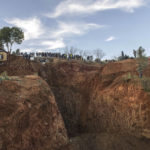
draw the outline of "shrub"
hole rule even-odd
[[[147,67],[149,62],[148,63],[148,58],[147,58],[143,56],[144,57],[138,58],[137,59],[137,65],[138,63],[137,72],[139,73],[139,77],[142,78],[144,69]]]
[[[127,82],[132,80],[132,83],[140,85],[139,84],[141,85],[143,90],[147,92],[150,92],[150,78],[142,76],[144,77],[142,78],[140,78],[136,75],[134,75],[129,72],[129,73],[124,75],[123,78],[124,81]]]
[[[141,80],[141,84],[144,91],[149,92],[150,92],[150,78],[144,78],[142,79]]]
[[[136,59],[138,65],[137,70],[137,71],[139,74],[139,78],[142,78],[143,77],[143,73],[144,69],[148,66],[149,62],[148,59],[144,53],[145,51],[145,49],[141,47],[139,47],[139,48],[136,52],[137,57],[136,55],[137,58]]]
[[[129,71],[128,74],[124,75],[123,77],[124,81],[128,81],[129,80],[134,79],[134,77]]]
[[[9,80],[10,79],[9,76],[8,76],[6,71],[0,74],[0,83],[4,80]]]

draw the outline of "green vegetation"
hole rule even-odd
[[[14,43],[21,44],[24,39],[24,34],[22,30],[20,28],[16,27],[11,27],[13,28],[7,27],[2,27],[4,28],[0,29],[0,42],[2,47],[6,46],[8,52],[11,54],[12,48],[12,47]]]
[[[138,76],[136,75],[134,75],[129,72],[127,74],[123,76],[123,80],[125,81],[134,80],[132,81],[139,80]]]
[[[141,84],[144,91],[149,92],[150,92],[150,78],[146,77],[143,77],[141,80]]]
[[[94,52],[96,56],[96,60],[95,61],[99,63],[99,61],[100,63],[102,59],[105,55],[105,53],[100,49],[96,49]]]
[[[137,71],[139,75],[140,80],[141,79],[140,81],[143,87],[147,89],[150,84],[146,83],[146,81],[149,82],[149,79],[145,77],[143,77],[143,74],[144,68],[145,70],[149,63],[148,58],[149,57],[146,57],[145,53],[145,49],[141,47],[139,47],[138,50],[133,50],[134,57],[136,58],[137,67]],[[127,73],[129,74],[125,76],[124,79],[126,80],[133,79],[137,80],[138,78],[137,76],[133,75],[130,74],[132,73]]]
[[[5,80],[10,80],[9,76],[8,76],[6,71],[0,74],[0,83]]]
[[[139,47],[139,48],[136,52],[136,56],[137,56],[136,60],[138,65],[137,70],[138,74],[139,72],[139,77],[142,78],[143,77],[143,73],[144,69],[148,66],[148,59],[145,55],[144,53],[145,51],[146,50],[141,47]]]
[[[137,55],[136,50],[133,50],[134,59],[135,57],[136,59]]]
[[[121,54],[122,55],[118,57],[117,60],[119,61],[128,59],[131,58],[122,51]]]
[[[4,46],[1,40],[0,42],[0,49],[4,49]]]
[[[20,53],[20,49],[15,50],[17,51],[13,51],[14,56],[15,55],[19,55]]]
[[[143,90],[146,92],[150,92],[150,77],[146,77],[144,76],[141,78],[140,79],[137,75],[131,74],[129,71],[129,73],[123,76],[123,81],[127,82],[131,80],[132,80],[132,83],[136,84],[140,84],[141,85]]]

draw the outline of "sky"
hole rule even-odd
[[[0,11],[0,28],[7,26],[15,26],[19,27],[23,30],[25,35],[25,39],[21,45],[14,45],[12,50],[20,49],[27,52],[34,51],[60,51],[66,47],[73,47],[84,50],[89,54],[93,54],[95,49],[102,49],[105,54],[106,54],[105,58],[113,58],[119,56],[123,50],[126,55],[133,56],[133,49],[138,49],[139,46],[145,47],[146,54],[150,56],[150,0],[10,0],[1,0]]]

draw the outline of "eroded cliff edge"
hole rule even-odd
[[[19,149],[26,150],[53,150],[60,149],[68,143],[68,139],[66,130],[64,124],[63,120],[56,104],[55,99],[51,90],[45,81],[39,77],[34,75],[29,75],[31,76],[27,76],[21,77],[13,76],[9,77],[9,80],[3,81],[0,85],[0,150],[21,150]]]

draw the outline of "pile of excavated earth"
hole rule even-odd
[[[137,68],[136,61],[129,59],[124,61],[114,62],[103,65],[92,63],[88,63],[77,61],[60,61],[48,63],[44,65],[35,62],[31,62],[20,57],[12,57],[10,64],[0,66],[0,73],[7,71],[8,75],[7,79],[0,82],[0,150],[83,150],[150,150],[150,95],[149,88],[147,91],[138,77],[136,69]],[[148,66],[144,72],[144,80],[149,84],[150,72],[150,66]]]

